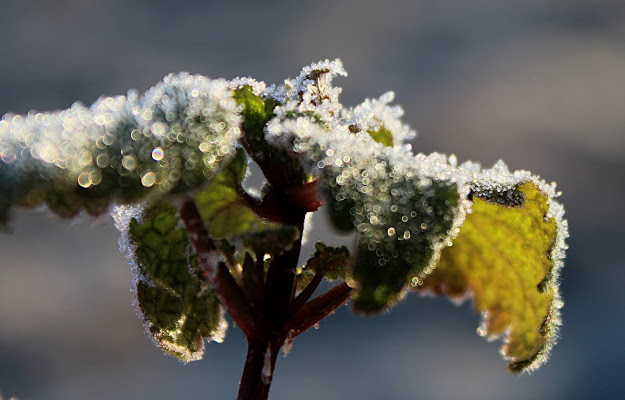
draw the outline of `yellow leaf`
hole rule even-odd
[[[566,222],[549,210],[554,201],[532,179],[515,187],[501,188],[484,192],[474,192],[472,214],[468,215],[452,247],[443,250],[437,268],[417,289],[451,297],[457,300],[472,296],[475,308],[483,314],[483,322],[477,333],[490,339],[505,336],[501,354],[510,361],[509,370],[513,372],[532,371],[545,362],[557,337],[562,302],[558,290],[558,271],[561,265],[566,234]]]

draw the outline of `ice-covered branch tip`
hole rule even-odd
[[[323,61],[304,68],[298,77],[270,86],[246,77],[229,81],[185,74],[171,75],[144,94],[102,98],[89,108],[76,104],[64,112],[5,115],[0,124],[0,222],[4,222],[12,205],[33,206],[44,204],[61,216],[72,216],[82,209],[95,214],[104,211],[109,203],[134,203],[145,199],[143,217],[153,215],[159,199],[168,194],[191,193],[213,238],[225,241],[231,248],[250,246],[263,257],[261,235],[278,235],[286,238],[263,253],[279,254],[300,236],[281,225],[269,226],[250,205],[280,198],[282,208],[294,206],[285,189],[317,181],[336,229],[357,232],[357,245],[344,277],[353,291],[353,307],[358,313],[373,314],[389,309],[414,288],[452,296],[473,294],[477,309],[484,313],[488,336],[506,335],[505,355],[513,360],[511,370],[532,370],[545,359],[558,334],[560,300],[557,279],[566,248],[567,224],[554,185],[524,171],[510,172],[503,162],[485,171],[476,163],[457,164],[455,156],[414,154],[408,141],[416,134],[402,119],[404,111],[393,103],[392,91],[353,107],[344,107],[339,100],[341,89],[332,85],[332,78],[347,75],[340,61]],[[271,186],[263,199],[254,199],[242,189],[241,183],[250,159],[259,165]],[[194,328],[187,331],[176,325],[183,317],[169,318],[168,340],[193,346],[192,355],[201,349],[196,338],[214,335],[207,327],[203,333]],[[143,312],[155,332],[162,311],[151,303],[152,292],[144,291],[143,298],[154,308]],[[144,276],[159,276],[163,271],[145,269],[163,264],[157,253],[134,263],[145,267]],[[140,258],[137,243],[144,241],[140,234],[125,248],[131,257]],[[470,273],[476,260],[495,267],[478,276]],[[200,278],[189,276],[184,287],[195,287]],[[173,258],[184,264],[189,256],[186,252]],[[487,236],[473,226],[490,226]],[[267,204],[277,213],[285,211],[275,204]],[[178,221],[179,216],[170,211],[167,218]],[[118,226],[125,231],[133,218]],[[232,271],[242,270],[241,265],[230,265]],[[215,317],[211,327],[221,326]],[[231,256],[230,264],[240,262]]]

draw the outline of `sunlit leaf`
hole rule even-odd
[[[505,337],[501,353],[512,362],[508,367],[512,372],[530,371],[536,369],[545,361],[557,337],[558,326],[560,322],[559,309],[562,304],[558,289],[558,271],[563,250],[566,228],[550,208],[551,198],[537,186],[536,182],[531,180],[509,187],[492,187],[486,190],[478,185],[474,185],[472,214],[468,215],[452,247],[443,250],[437,268],[417,289],[460,299],[471,295],[475,308],[483,314],[483,321],[478,333],[491,339],[501,336]]]
[[[186,231],[181,227],[174,207],[166,203],[159,203],[153,205],[144,212],[140,222],[135,219],[129,225],[130,242],[134,245],[137,305],[145,322],[147,332],[157,346],[185,362],[201,359],[204,349],[204,340],[222,342],[227,324],[224,318],[224,313],[214,292],[198,268],[195,256],[189,247],[189,242]]]
[[[233,159],[223,171],[210,181],[208,185],[194,196],[199,212],[206,224],[212,238],[230,240],[253,250],[261,255],[266,253],[277,254],[288,248],[293,241],[299,239],[299,232],[297,228],[274,223],[265,222],[254,213],[245,202],[241,184],[247,170],[247,157],[244,150],[239,149]]]
[[[369,135],[371,136],[373,140],[386,146],[390,146],[392,147],[394,143],[393,138],[392,132],[388,129],[383,126],[378,129],[374,131],[368,131]]]
[[[241,184],[247,170],[247,158],[244,151],[239,149],[230,163],[199,192],[195,194],[194,198],[199,211],[209,230],[211,237],[216,238],[228,238],[246,232],[259,230],[269,225],[258,218],[246,205],[242,197]]]

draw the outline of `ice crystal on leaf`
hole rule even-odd
[[[319,242],[316,253],[297,273],[292,293],[300,292],[293,302],[302,307],[323,277],[340,281],[351,297],[354,310],[365,315],[383,312],[401,300],[410,289],[457,298],[472,296],[476,309],[483,314],[482,333],[490,338],[505,336],[502,354],[512,361],[509,368],[515,372],[533,370],[545,361],[557,337],[562,301],[557,288],[569,231],[555,187],[526,171],[510,172],[502,161],[489,170],[469,161],[459,166],[455,156],[414,153],[407,141],[416,135],[402,120],[404,109],[394,104],[392,91],[353,107],[344,107],[338,99],[342,89],[332,85],[333,78],[347,75],[340,60],[323,61],[304,68],[298,77],[270,86],[248,77],[229,81],[185,74],[171,75],[141,96],[134,91],[125,96],[101,98],[89,108],[77,103],[67,110],[50,113],[6,114],[0,124],[0,222],[5,222],[12,205],[33,206],[44,204],[61,216],[71,216],[84,209],[93,214],[101,213],[111,201],[119,204],[114,213],[122,238],[119,245],[129,259],[135,274],[136,303],[149,335],[157,345],[186,362],[201,357],[205,339],[221,341],[226,327],[216,273],[233,279],[227,283],[251,299],[263,298],[266,265],[291,249],[301,238],[300,228],[285,222],[283,206],[315,211],[324,199],[333,224],[339,230],[356,232],[355,249],[331,248]],[[256,196],[246,192],[242,183],[251,159],[262,169],[268,185]],[[191,222],[181,220],[180,195],[184,195],[207,232],[186,234]],[[197,242],[207,247],[199,254]]]
[[[232,97],[228,82],[224,80],[211,80],[202,76],[181,73],[168,75],[164,80],[140,96],[136,91],[130,91],[127,96],[101,97],[89,108],[77,102],[67,110],[44,113],[32,111],[25,115],[6,114],[0,122],[0,155],[3,161],[0,165],[1,190],[0,199],[0,222],[6,222],[9,207],[14,204],[30,207],[46,204],[52,211],[63,217],[71,217],[83,209],[95,215],[106,210],[110,202],[126,202],[140,200],[152,193],[182,192],[201,185],[218,171],[222,159],[231,157],[240,134],[239,107]]]

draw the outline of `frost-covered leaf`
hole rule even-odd
[[[320,186],[325,194],[333,221],[340,230],[358,230],[358,242],[350,283],[357,288],[352,305],[360,313],[378,313],[391,306],[404,296],[413,276],[423,274],[432,269],[439,251],[451,238],[464,217],[465,203],[468,187],[443,156],[436,154],[431,156],[415,155],[402,142],[415,134],[399,119],[403,114],[402,108],[388,106],[393,99],[393,93],[384,94],[379,100],[368,100],[353,109],[343,109],[338,99],[340,89],[331,87],[331,77],[344,74],[341,63],[326,61],[304,70],[298,79],[286,80],[284,101],[274,110],[275,116],[267,125],[267,141],[299,154],[302,167],[319,177]]]
[[[324,278],[332,281],[340,279],[345,280],[350,272],[351,255],[349,251],[345,246],[339,247],[333,247],[327,246],[321,242],[315,243],[315,252],[312,257],[308,260],[302,269],[298,271],[298,290],[303,290],[311,281],[317,272],[323,274]]]
[[[265,129],[267,124],[274,116],[274,111],[279,102],[274,98],[263,96],[262,87],[260,88],[246,80],[235,85],[234,98],[243,108],[242,114],[243,118],[242,126],[244,135],[242,139],[244,146],[253,159],[258,163],[270,183],[276,185],[291,183],[302,183],[304,177],[303,172],[297,159],[284,149],[267,142],[265,136]]]
[[[413,138],[416,134],[410,127],[402,122],[401,118],[404,114],[403,109],[399,106],[390,106],[389,104],[393,101],[395,96],[393,92],[387,92],[378,99],[367,99],[361,104],[351,109],[343,110],[342,117],[342,124],[349,124],[350,131],[355,133],[361,131],[368,133],[373,140],[387,147],[392,147],[396,145],[400,145],[409,139]]]
[[[564,253],[567,230],[561,206],[553,200],[555,193],[554,188],[523,171],[510,175],[503,164],[498,164],[494,169],[479,174],[472,186],[473,206],[452,246],[443,250],[437,268],[425,281],[415,280],[416,290],[427,291],[457,299],[472,297],[475,308],[483,314],[483,321],[478,333],[492,339],[505,336],[502,354],[511,361],[509,368],[512,372],[532,371],[546,361],[551,348],[556,341],[562,303],[558,288],[558,273]]]
[[[381,176],[379,180],[371,176],[370,187],[358,180],[354,184],[365,190],[360,193],[355,186],[350,191],[357,193],[351,212],[359,234],[356,255],[352,275],[358,289],[354,298],[353,306],[355,310],[365,313],[378,313],[391,306],[402,298],[415,275],[427,274],[434,265],[440,249],[448,239],[456,220],[460,200],[457,186],[453,182],[430,180],[426,185],[417,178],[408,178],[398,173],[392,178]],[[343,187],[334,193],[345,190]]]
[[[182,192],[201,185],[221,168],[221,161],[230,157],[234,153],[236,141],[240,136],[240,107],[233,98],[226,80],[213,80],[200,76],[182,73],[169,76],[142,95],[132,91],[126,96],[102,97],[89,108],[77,102],[67,110],[43,113],[32,111],[25,115],[6,114],[0,121],[0,186],[10,186],[10,190],[0,191],[0,222],[5,220],[10,206],[17,205],[33,207],[45,204],[54,212],[63,217],[71,217],[83,209],[92,214],[104,212],[111,201],[122,202],[137,201],[152,193]]]
[[[191,249],[185,229],[180,224],[175,208],[167,203],[161,202],[151,206],[144,212],[139,220],[133,219],[130,224],[128,233],[135,277],[137,304],[148,334],[157,346],[185,362],[201,359],[204,351],[204,340],[222,342],[227,324],[224,318],[224,312],[214,292],[198,267],[195,255]]]

